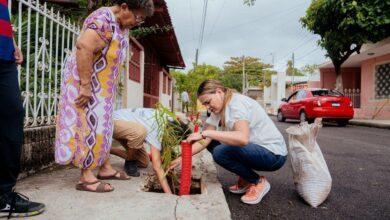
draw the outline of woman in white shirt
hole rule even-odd
[[[284,164],[286,160],[287,150],[283,137],[272,121],[267,115],[264,110],[255,100],[237,93],[233,93],[229,88],[225,88],[218,80],[207,80],[200,84],[197,94],[199,100],[207,109],[211,111],[211,115],[206,122],[206,129],[202,132],[191,134],[187,140],[193,143],[193,155],[206,148],[212,153],[215,162],[226,169],[238,175],[239,179],[237,184],[229,188],[230,192],[238,194],[245,193],[241,198],[242,202],[249,204],[258,204],[270,189],[270,184],[264,176],[260,176],[253,170],[262,171],[275,171],[281,168]],[[172,162],[171,169],[181,163],[181,157]]]

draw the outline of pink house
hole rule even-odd
[[[344,94],[350,97],[354,105],[355,115],[354,117],[358,119],[390,119],[390,37],[375,44],[371,44],[363,45],[360,54],[353,54],[342,66],[341,72],[343,81]],[[320,65],[320,87],[324,88],[335,89],[336,76],[333,64],[330,62]]]

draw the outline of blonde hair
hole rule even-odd
[[[210,79],[202,82],[199,86],[197,91],[197,95],[198,99],[201,95],[208,94],[215,94],[217,90],[217,89],[221,89],[225,94],[223,102],[223,108],[221,112],[221,124],[224,128],[225,124],[225,109],[231,99],[233,94],[233,90],[224,86],[221,82],[217,80]]]

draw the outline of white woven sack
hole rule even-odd
[[[315,123],[309,124],[307,122],[302,123],[298,126],[292,126],[286,129],[286,130],[289,135],[289,152],[293,171],[294,183],[299,194],[307,203],[313,207],[316,207],[325,201],[331,189],[332,181],[329,171],[321,151],[316,141],[319,130],[322,126],[321,119],[316,119]]]

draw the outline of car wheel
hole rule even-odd
[[[281,111],[282,110],[279,110],[277,116],[277,120],[280,122],[284,122],[286,119],[283,115]]]
[[[303,111],[301,111],[300,114],[300,122],[302,123],[307,121],[307,117],[305,112]]]
[[[338,126],[340,127],[344,127],[348,124],[348,120],[340,120],[338,121],[337,122]]]

